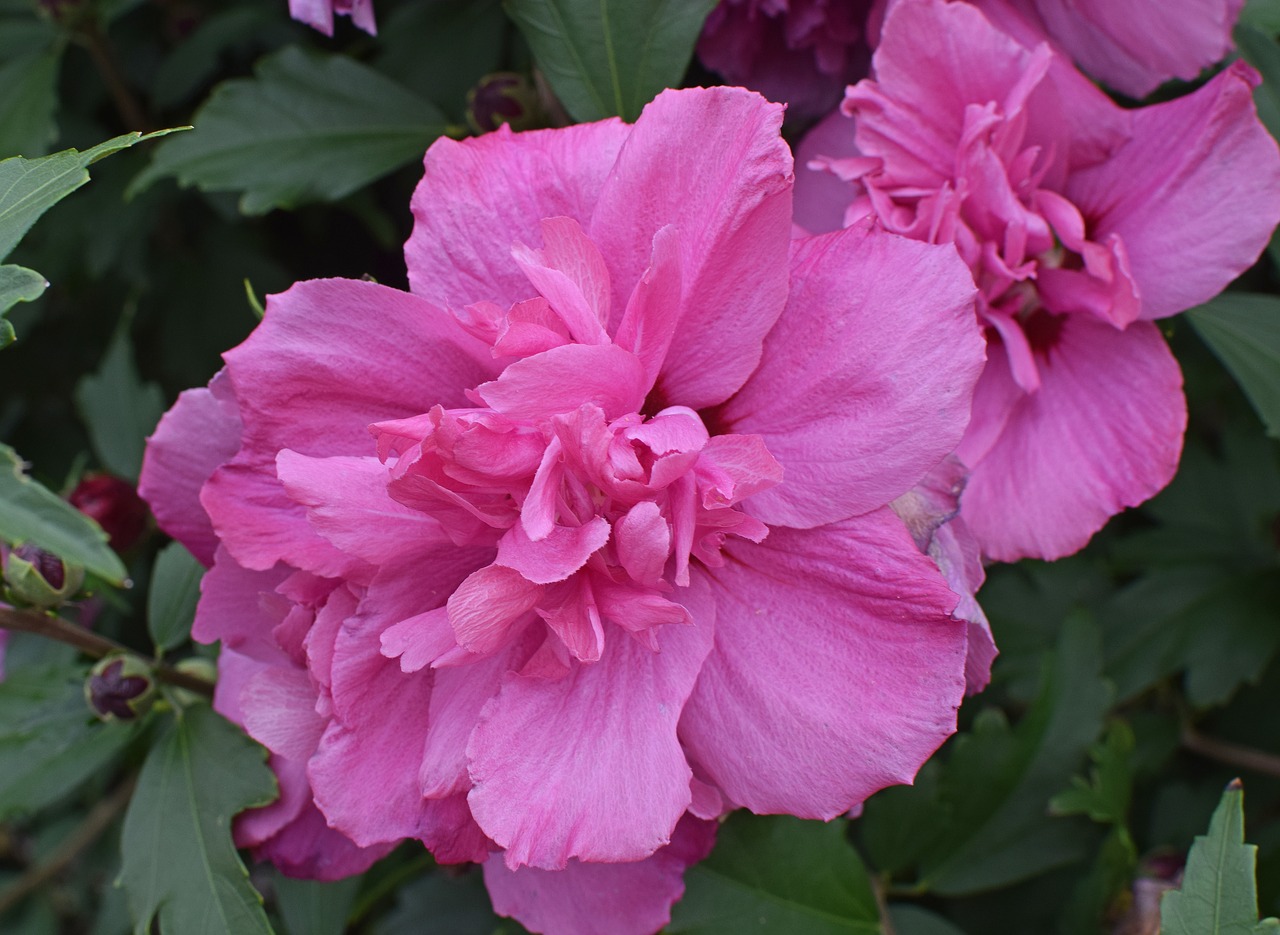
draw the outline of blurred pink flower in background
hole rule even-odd
[[[240,817],[236,839],[295,875],[333,877],[359,871],[403,838],[421,839],[441,862],[482,861],[495,907],[536,931],[622,935],[660,929],[683,890],[682,871],[710,850],[717,817],[733,807],[827,819],[846,812],[882,786],[906,782],[952,730],[965,686],[969,623],[951,616],[958,599],[887,504],[919,483],[961,439],[982,357],[970,276],[951,248],[917,243],[862,226],[791,242],[792,156],[778,134],[783,109],[739,88],[664,92],[632,126],[616,121],[434,144],[413,203],[416,226],[406,249],[411,293],[347,279],[304,282],[269,300],[266,318],[207,388],[185,392],[151,439],[141,486],[161,525],[209,565],[193,635],[223,642],[216,706],[269,748],[283,792],[278,803]],[[990,665],[990,647],[981,642],[970,668]]]
[[[1003,33],[970,4],[901,0],[887,14],[872,78],[850,88],[842,110],[815,128],[802,145],[796,222],[810,232],[875,220],[889,230],[926,242],[953,243],[974,273],[990,350],[969,429],[956,454],[972,471],[961,501],[963,515],[986,555],[999,560],[1066,555],[1082,547],[1110,516],[1151,496],[1168,482],[1176,468],[1186,416],[1179,369],[1153,321],[1212,298],[1257,259],[1280,216],[1280,163],[1275,144],[1257,119],[1251,95],[1257,74],[1236,62],[1198,91],[1174,101],[1135,110],[1120,109],[1044,43],[1030,47]]]
[[[333,36],[335,15],[349,16],[354,24],[371,35],[376,35],[376,26],[373,7],[373,0],[289,0],[289,7],[292,18],[308,25],[329,36]]]

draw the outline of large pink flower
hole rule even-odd
[[[1244,64],[1233,65],[1191,96],[1132,112],[1115,106],[1046,44],[1029,47],[997,29],[972,5],[934,0],[902,0],[890,10],[875,59],[875,77],[850,89],[842,111],[815,129],[800,151],[810,166],[798,183],[797,222],[811,232],[874,218],[887,229],[919,240],[955,244],[977,280],[990,357],[975,397],[973,420],[957,454],[973,471],[962,500],[965,518],[988,556],[1007,561],[1029,555],[1052,558],[1076,551],[1114,513],[1145,500],[1165,485],[1176,469],[1186,417],[1180,371],[1153,322],[1211,298],[1257,259],[1280,215],[1280,163],[1275,144],[1257,120],[1250,95],[1257,76]]]
[[[922,479],[961,438],[982,357],[968,274],[953,252],[860,227],[790,243],[792,160],[778,133],[783,109],[738,88],[663,93],[632,127],[618,121],[434,144],[413,203],[416,226],[406,250],[412,293],[345,279],[306,282],[270,299],[265,319],[207,389],[185,393],[151,439],[141,484],[162,525],[214,566],[205,579],[194,636],[224,642],[217,705],[269,748],[284,792],[279,802],[242,819],[237,835],[292,873],[334,876],[360,868],[401,838],[422,839],[441,861],[481,861],[496,906],[539,932],[648,933],[665,923],[686,866],[709,850],[716,817],[734,806],[829,819],[885,785],[907,781],[950,731],[965,684],[966,624],[950,616],[958,600],[887,504]]]
[[[868,31],[873,30],[885,0],[722,0],[708,17],[698,44],[698,55],[704,64],[724,76],[729,82],[758,90],[771,100],[789,103],[792,113],[816,118],[837,104],[844,87],[867,74],[872,43]]]

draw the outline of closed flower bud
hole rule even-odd
[[[525,77],[515,73],[501,72],[485,76],[467,94],[467,122],[476,134],[491,132],[506,123],[516,131],[531,129],[545,124],[536,91]]]
[[[3,577],[8,595],[18,603],[48,609],[62,604],[78,591],[84,580],[84,570],[80,566],[68,564],[58,557],[32,544],[27,544],[8,550],[4,558]]]
[[[117,720],[128,721],[144,715],[150,710],[156,692],[151,670],[144,660],[134,656],[117,655],[103,658],[93,667],[85,684],[85,698],[90,707],[98,717],[105,721]]]
[[[120,553],[125,552],[137,542],[145,530],[149,510],[131,484],[117,477],[103,473],[91,473],[85,475],[68,498],[71,504],[98,523],[109,536],[111,548]]]

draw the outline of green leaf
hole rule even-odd
[[[1103,740],[1091,749],[1090,756],[1094,764],[1089,780],[1079,776],[1072,777],[1072,787],[1054,796],[1050,803],[1052,813],[1058,815],[1084,814],[1096,822],[1121,825],[1125,823],[1132,791],[1132,757],[1136,741],[1133,732],[1122,720],[1111,723]]]
[[[5,89],[0,98],[0,154],[9,155],[42,156],[57,136],[54,118],[57,107],[56,86],[61,56],[61,47],[52,47],[29,52],[11,59],[0,68],[0,87]]]
[[[1240,15],[1239,23],[1247,25],[1268,35],[1273,37],[1280,33],[1280,0],[1248,0]]]
[[[673,908],[673,919],[665,932],[710,935],[743,930],[766,932],[802,932],[808,935],[875,935],[881,931],[877,905],[865,867],[847,839],[847,821],[839,820],[823,823],[784,816],[757,817],[738,812],[721,825],[712,855],[686,872],[686,894]]]
[[[1251,935],[1280,932],[1280,922],[1273,918],[1259,922],[1255,876],[1256,846],[1244,844],[1243,790],[1237,779],[1227,787],[1211,819],[1208,835],[1197,837],[1189,853],[1180,889],[1166,893],[1161,900],[1161,935]]]
[[[31,301],[42,295],[48,285],[43,276],[30,269],[10,264],[0,266],[0,350],[12,343],[16,338],[11,324],[3,318],[4,314],[17,303]]]
[[[1136,849],[1128,830],[1120,825],[1113,827],[1097,853],[1093,865],[1087,874],[1078,879],[1072,897],[1062,910],[1059,919],[1059,930],[1068,935],[1093,935],[1111,928],[1106,923],[1113,914],[1114,907],[1123,900],[1131,899],[1132,887],[1137,860]]]
[[[272,930],[231,839],[231,820],[239,811],[271,802],[276,794],[275,779],[265,764],[266,751],[205,705],[184,708],[149,753],[123,824],[121,881],[126,888],[137,935],[146,935],[158,915],[162,935],[270,935]]]
[[[1253,93],[1259,117],[1273,136],[1280,136],[1280,48],[1272,38],[1244,22],[1243,18],[1234,31],[1234,38],[1244,58],[1259,71],[1264,81]]]
[[[1235,378],[1266,425],[1269,436],[1280,438],[1280,296],[1230,292],[1186,313],[1191,324]]]
[[[139,475],[147,437],[154,429],[165,408],[164,396],[158,385],[143,382],[137,372],[127,328],[120,328],[109,346],[96,373],[83,377],[76,386],[75,398],[95,451],[105,467],[123,478],[136,482]]]
[[[346,929],[347,918],[361,883],[361,877],[357,876],[334,882],[293,879],[277,873],[273,880],[277,904],[289,935],[341,935]]]
[[[966,935],[962,930],[947,920],[918,906],[907,904],[891,904],[888,909],[896,935]]]
[[[146,140],[169,134],[175,130],[163,130],[143,135],[137,132],[121,135],[82,152],[72,149],[30,160],[19,156],[0,161],[0,260],[7,255],[31,226],[46,210],[89,180],[87,167],[97,160]]]
[[[666,87],[679,86],[705,19],[716,0],[506,0],[505,7],[525,36],[543,73],[570,114],[579,121],[591,121],[617,115],[634,122],[645,104]]]
[[[898,871],[911,864],[919,864],[919,889],[946,895],[969,894],[1022,880],[1084,856],[1089,836],[1071,820],[1047,817],[1049,799],[1067,784],[1100,732],[1112,692],[1101,676],[1098,630],[1078,614],[1065,623],[1056,652],[1046,659],[1039,695],[1026,715],[1012,730],[999,709],[987,709],[975,719],[972,732],[957,737],[940,772],[934,795],[928,789],[892,789],[868,801],[862,822],[869,856],[876,867]],[[913,840],[902,840],[894,829],[904,823],[917,830]],[[894,842],[885,862],[881,850],[885,841]]]
[[[110,763],[134,735],[133,726],[120,723],[104,724],[93,717],[84,699],[83,686],[88,670],[84,665],[14,668],[0,684],[0,771],[0,820],[19,812],[33,812],[57,802]]]
[[[43,486],[25,475],[21,458],[10,448],[0,443],[0,539],[13,544],[31,542],[71,563],[81,565],[88,571],[113,584],[123,584],[127,571],[118,556],[107,545],[108,537],[96,523]]]
[[[243,191],[239,209],[246,214],[261,214],[277,207],[291,207],[310,201],[334,201],[408,162],[420,159],[427,146],[447,129],[445,120],[436,107],[374,70],[345,56],[317,56],[292,46],[259,61],[254,78],[231,80],[220,85],[196,114],[194,133],[168,141],[157,149],[152,163],[129,187],[134,194],[163,176],[176,176],[182,186],[196,185],[203,191]]]
[[[494,914],[482,875],[477,868],[458,876],[447,875],[438,871],[428,873],[397,890],[397,906],[376,924],[374,931],[378,935],[512,935],[526,931],[512,920],[500,918]]]
[[[200,582],[205,570],[186,548],[176,541],[160,549],[153,567],[148,603],[148,629],[158,650],[165,651],[178,646],[188,638],[200,593]]]

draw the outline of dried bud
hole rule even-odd
[[[103,720],[133,720],[149,712],[155,693],[155,686],[150,667],[140,657],[118,655],[103,658],[93,667],[85,684],[86,701],[97,716]]]
[[[109,536],[111,548],[121,554],[137,543],[146,527],[149,510],[132,485],[121,479],[105,473],[91,473],[85,475],[68,498],[71,504],[98,523]]]
[[[525,77],[515,73],[501,72],[485,76],[467,94],[467,121],[474,132],[481,134],[493,131],[503,124],[508,124],[515,130],[531,129],[545,124],[538,100],[537,92]]]
[[[68,564],[54,555],[30,543],[8,550],[4,557],[3,577],[9,595],[16,603],[46,609],[59,606],[75,594],[84,582],[84,570],[80,566]]]

